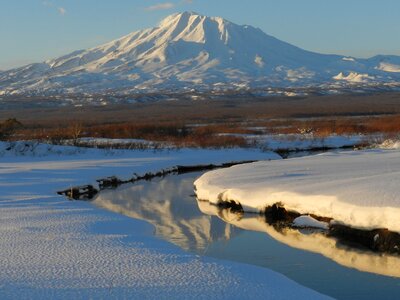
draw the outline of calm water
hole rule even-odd
[[[286,229],[282,231],[275,230],[273,226],[268,225],[261,216],[250,214],[236,214],[228,210],[221,210],[205,202],[198,202],[193,195],[193,183],[202,173],[192,173],[178,176],[169,176],[162,179],[122,186],[115,190],[104,191],[94,201],[95,205],[135,218],[145,220],[154,225],[156,235],[173,243],[188,251],[198,254],[266,267],[281,273],[305,286],[339,299],[398,299],[400,295],[400,257],[379,255],[366,251],[357,250],[341,244],[333,239],[325,237],[322,233],[303,230]]]

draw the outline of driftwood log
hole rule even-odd
[[[70,199],[77,200],[89,200],[93,198],[99,191],[91,185],[84,185],[86,186],[82,186],[72,187],[68,189],[62,191],[58,191],[57,194],[66,196]]]

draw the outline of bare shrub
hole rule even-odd
[[[7,140],[15,133],[17,129],[22,127],[22,123],[20,123],[17,119],[13,118],[9,119],[8,119],[1,123],[0,124],[0,139],[3,140]]]

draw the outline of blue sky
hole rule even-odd
[[[95,46],[122,36],[136,30],[154,26],[164,17],[172,13],[188,10],[211,16],[221,16],[236,23],[253,25],[278,38],[309,50],[320,52],[366,57],[378,54],[393,54],[400,55],[400,0],[237,0],[172,0],[168,1],[138,0],[0,0],[0,69],[6,69],[32,62],[36,62],[66,54],[72,51]]]

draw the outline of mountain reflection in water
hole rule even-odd
[[[321,254],[341,265],[361,271],[394,277],[400,277],[400,257],[393,255],[385,255],[340,244],[335,238],[329,237],[320,230],[308,229],[280,228],[276,228],[266,222],[264,216],[251,214],[239,214],[226,209],[222,210],[208,202],[199,201],[199,207],[202,212],[208,214],[218,216],[226,222],[244,230],[261,232],[265,232],[274,239],[291,247],[312,252]]]
[[[157,179],[150,182],[143,182],[124,186],[116,190],[108,190],[101,193],[94,201],[96,205],[134,218],[144,220],[154,225],[157,236],[164,238],[184,249],[201,254],[212,242],[228,240],[238,235],[244,230],[249,231],[264,232],[274,239],[291,247],[321,254],[341,265],[363,271],[389,276],[400,277],[400,260],[399,256],[383,255],[339,244],[336,239],[329,237],[318,231],[303,230],[284,228],[277,230],[274,226],[267,224],[264,217],[256,214],[240,214],[232,212],[228,209],[222,209],[203,201],[196,201],[193,195],[193,174],[177,176],[169,176],[163,179]]]
[[[237,228],[220,219],[204,214],[199,211],[195,197],[189,195],[193,194],[193,173],[188,176],[169,176],[165,178],[123,186],[116,190],[107,190],[100,193],[94,200],[95,204],[111,211],[117,212],[133,218],[144,220],[154,225],[156,235],[165,239],[177,245],[185,250],[194,251],[200,253],[205,250],[210,243],[219,240],[228,240],[242,230]]]

